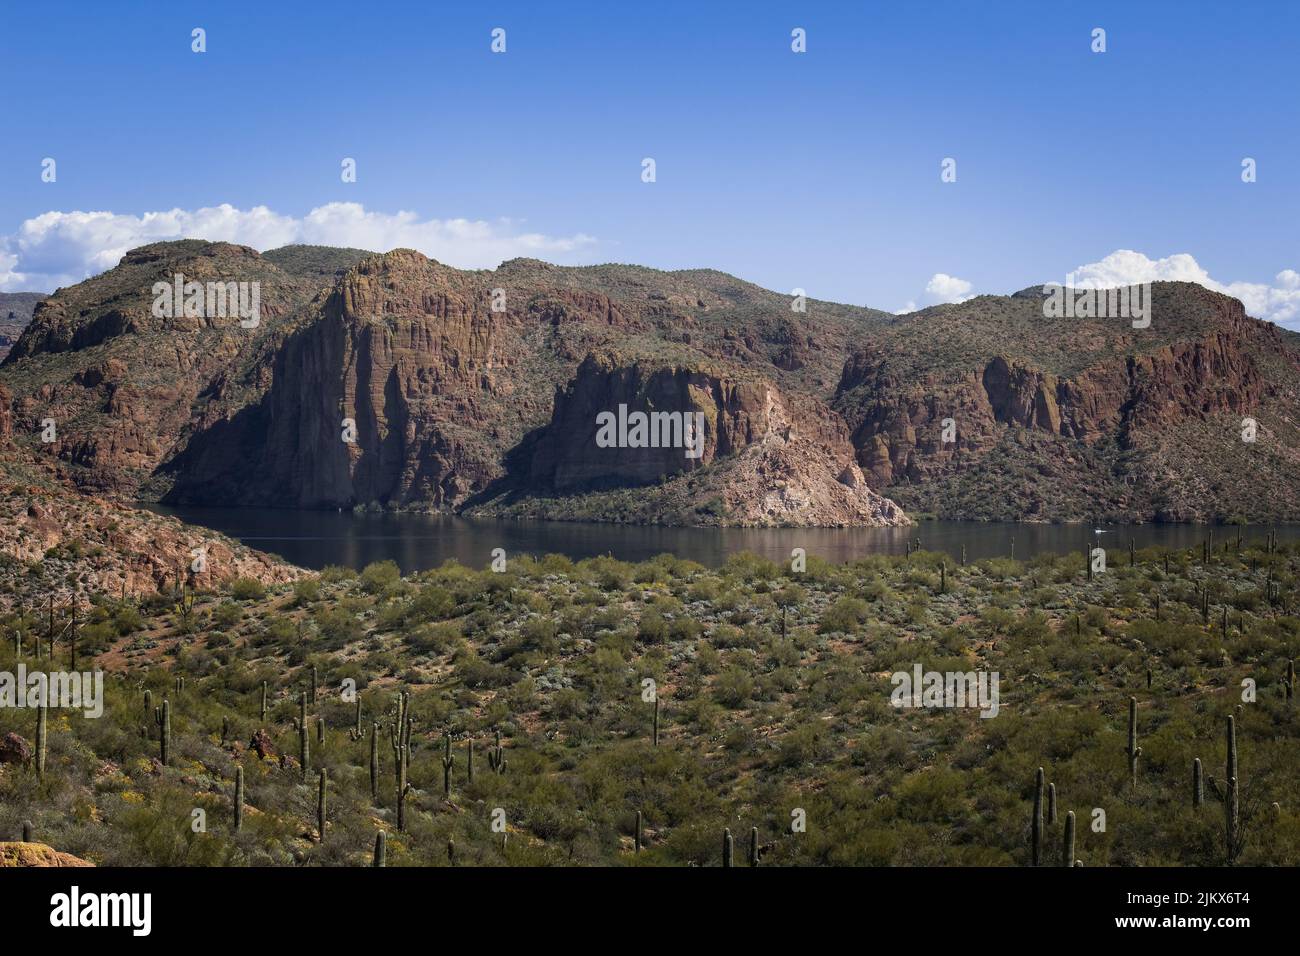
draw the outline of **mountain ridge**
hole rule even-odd
[[[906,522],[905,512],[979,518],[1175,520],[1300,517],[1300,509],[1254,493],[1241,461],[1271,481],[1288,481],[1300,390],[1300,337],[1248,316],[1238,301],[1187,283],[1155,283],[1152,327],[1139,331],[1116,319],[1046,319],[1030,289],[902,314],[811,300],[798,312],[793,299],[712,269],[662,270],[620,264],[568,267],[520,257],[491,270],[459,270],[402,248],[387,253],[295,245],[265,253],[226,243],[187,240],[132,249],[117,267],[46,299],[0,368],[17,445],[87,492],[168,503],[457,511],[472,514],[712,525],[844,525]],[[703,416],[708,453],[694,463],[680,454],[596,447],[594,415],[617,406]],[[178,272],[195,281],[255,281],[261,285],[262,320],[251,331],[230,318],[152,316],[150,287]],[[1260,415],[1266,442],[1244,450],[1229,440],[1249,412]],[[59,428],[56,442],[37,442],[38,424],[52,418]],[[1216,458],[1209,483],[1198,488],[1197,459]],[[944,419],[954,419],[955,441],[938,435]]]

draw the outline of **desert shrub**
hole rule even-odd
[[[266,590],[262,583],[258,580],[246,577],[238,577],[230,584],[230,592],[233,599],[239,601],[253,601],[262,600],[266,595]]]

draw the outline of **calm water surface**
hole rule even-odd
[[[1011,555],[1022,558],[1041,553],[1080,550],[1093,539],[1093,526],[938,521],[919,523],[909,528],[801,529],[715,529],[650,527],[558,522],[485,520],[455,517],[239,508],[159,507],[153,509],[223,533],[257,549],[274,553],[297,565],[318,569],[330,564],[360,568],[373,561],[392,559],[407,573],[433,567],[452,557],[467,566],[485,567],[494,548],[504,548],[507,555],[559,553],[577,559],[609,553],[626,561],[640,561],[666,552],[716,567],[730,555],[745,549],[778,561],[787,560],[793,547],[835,562],[881,554],[903,554],[907,541],[919,538],[924,549],[945,551],[957,559],[965,546],[968,560]],[[1126,549],[1131,536],[1139,547],[1155,544],[1198,549],[1210,525],[1162,525],[1106,526],[1097,539],[1104,547]],[[1281,540],[1300,540],[1300,525],[1279,525],[1276,529]],[[1244,539],[1262,539],[1269,530],[1265,525],[1242,528]],[[1216,542],[1236,538],[1236,527],[1214,527]]]

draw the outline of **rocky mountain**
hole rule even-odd
[[[30,320],[36,305],[46,297],[45,293],[25,292],[16,293],[0,293],[0,360],[2,360]]]
[[[1291,520],[1300,514],[1294,495],[1277,495],[1273,489],[1294,489],[1298,464],[1297,412],[1300,408],[1300,336],[1245,315],[1240,301],[1185,282],[1154,284],[1151,326],[1136,330],[1128,320],[1109,318],[1045,318],[1037,288],[1009,297],[987,296],[906,316],[850,357],[831,404],[851,426],[859,463],[877,487],[910,509],[961,518],[1055,520]],[[1242,439],[1246,418],[1256,423],[1255,441]],[[944,442],[943,420],[951,418],[956,440]]]
[[[1117,319],[1047,319],[1038,289],[895,316],[869,309],[810,300],[801,312],[784,296],[708,269],[666,272],[631,266],[563,267],[515,259],[494,270],[458,271],[406,249],[375,256],[358,250],[288,247],[263,254],[230,244],[187,241],[134,249],[118,267],[45,300],[0,370],[14,453],[31,456],[83,490],[128,498],[199,504],[452,510],[476,514],[682,524],[845,525],[907,522],[906,510],[952,517],[1058,519],[1284,518],[1300,512],[1296,496],[1260,493],[1293,482],[1300,337],[1246,316],[1239,302],[1189,284],[1156,284],[1148,329]],[[204,307],[203,290],[256,284],[260,311],[256,324]],[[623,422],[613,443],[601,440],[602,414]],[[198,282],[196,308],[180,308],[184,282]],[[692,421],[704,437],[697,455],[684,445]],[[1258,441],[1241,440],[1244,417],[1258,420]]]

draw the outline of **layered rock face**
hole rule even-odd
[[[1023,457],[1025,468],[1039,470],[1056,483],[1055,469],[1089,469],[1100,483],[1136,483],[1140,469],[1119,470],[1118,459],[1141,462],[1158,436],[1216,428],[1225,459],[1240,451],[1239,426],[1244,415],[1265,416],[1281,394],[1262,366],[1275,364],[1292,383],[1298,366],[1295,345],[1278,327],[1246,317],[1239,303],[1197,287],[1180,319],[1201,310],[1200,321],[1178,328],[1176,340],[1147,342],[1127,329],[1109,335],[1107,348],[1080,349],[1070,357],[1073,367],[1064,372],[1015,356],[990,327],[985,354],[965,366],[932,371],[919,380],[897,370],[897,357],[886,345],[859,351],[846,364],[834,403],[852,424],[857,459],[879,487],[911,486],[910,502],[944,513],[944,496],[956,497],[949,479],[961,474],[982,476],[992,490],[1007,462],[989,467],[990,453],[1015,455],[1008,444],[1033,446]],[[1129,518],[1169,517],[1153,492],[1145,505],[1131,500]],[[1188,476],[1207,465],[1202,460],[1168,461],[1176,474]],[[1095,332],[1087,327],[1075,332],[1086,342]],[[1197,506],[1184,514],[1214,517]],[[1099,510],[1106,511],[1114,503],[1099,499]],[[1049,510],[1024,516],[1056,517]],[[945,422],[955,440],[944,441]]]
[[[55,424],[55,441],[39,443],[38,453],[58,460],[63,475],[89,491],[137,494],[167,457],[183,446],[195,428],[217,412],[222,393],[236,391],[231,382],[262,351],[272,347],[292,312],[315,295],[315,283],[290,276],[249,248],[222,243],[184,242],[149,245],[128,253],[117,268],[45,299],[4,362],[4,378],[16,396],[13,406],[15,427],[30,435],[41,432],[45,421]],[[256,283],[259,293],[258,324],[246,329],[236,314],[155,314],[155,284],[173,284],[178,275],[198,284]]]
[[[892,378],[887,357],[859,352],[846,366],[840,390],[862,389],[878,397],[864,408],[853,436],[859,462],[883,486],[902,478],[919,481],[950,466],[963,454],[987,448],[1000,426],[1014,426],[1089,443],[1111,436],[1127,446],[1137,431],[1223,413],[1243,413],[1258,406],[1265,388],[1254,360],[1242,350],[1236,333],[1218,332],[1200,341],[1162,347],[1153,353],[1129,357],[1114,364],[1088,368],[1073,378],[1061,379],[1051,373],[1025,367],[1001,355],[953,380],[907,385]],[[943,442],[943,420],[953,419],[956,441]]]
[[[594,484],[646,484],[693,469],[705,467],[717,459],[737,453],[774,429],[775,389],[763,383],[736,382],[709,372],[674,367],[649,369],[640,364],[620,365],[610,357],[588,356],[564,391],[557,396],[553,417],[533,449],[529,475],[531,481],[556,490],[590,487]],[[598,440],[600,416],[625,417],[644,415],[643,435],[621,446],[602,447]],[[698,438],[691,437],[692,422],[701,425]]]
[[[391,507],[451,510],[509,490],[566,493],[663,481],[688,470],[707,469],[774,435],[793,438],[773,382],[730,368],[726,355],[710,360],[694,345],[683,350],[684,364],[666,367],[661,359],[637,358],[676,304],[654,292],[644,302],[620,300],[601,290],[570,288],[542,264],[508,264],[490,276],[451,270],[410,251],[400,250],[364,261],[344,275],[321,304],[316,320],[290,333],[267,364],[268,387],[259,401],[199,432],[164,469],[176,477],[166,500],[180,502],[225,500],[293,507]],[[808,506],[801,514],[799,495],[785,495],[777,504],[732,509],[738,521],[847,524],[905,520],[872,497],[855,465],[842,422],[819,402],[817,415],[805,415],[796,433],[816,467],[801,462]],[[596,416],[619,408],[703,417],[703,454],[693,458],[679,448],[599,447],[595,440]],[[718,352],[730,347],[724,333]]]
[[[710,368],[658,367],[643,363],[621,364],[614,357],[591,355],[584,361],[567,387],[557,396],[553,419],[526,444],[527,486],[539,493],[583,492],[615,487],[666,483],[669,488],[679,476],[692,475],[692,497],[719,499],[726,521],[751,526],[809,523],[824,526],[903,524],[908,520],[900,508],[870,490],[856,463],[843,421],[821,402],[805,398],[794,413],[777,387],[766,380],[739,377]],[[615,435],[626,440],[622,447],[607,440]]]
[[[167,500],[208,502],[220,498],[289,507],[351,507],[359,505],[451,507],[501,474],[500,455],[546,412],[541,406],[550,384],[530,381],[519,371],[528,354],[517,317],[492,312],[490,292],[481,282],[435,264],[417,253],[402,250],[365,261],[345,275],[324,300],[315,320],[291,333],[265,365],[270,384],[259,402],[200,432],[166,469],[177,476]]]

